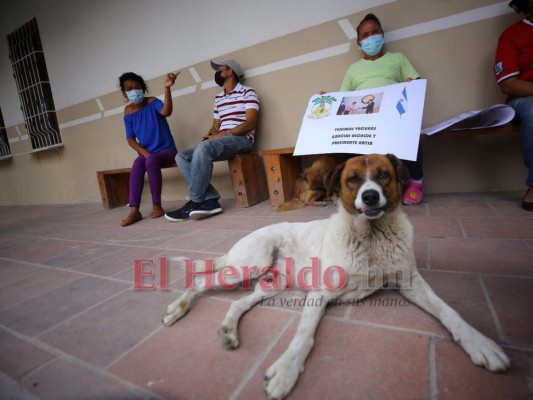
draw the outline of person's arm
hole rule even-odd
[[[253,108],[246,109],[246,120],[239,125],[231,129],[220,132],[222,136],[228,135],[231,130],[231,134],[237,136],[244,135],[249,132],[254,131],[256,128],[258,114],[258,110]]]
[[[171,115],[173,110],[172,96],[171,95],[170,87],[174,84],[177,77],[181,71],[178,70],[172,73],[167,74],[165,81],[165,89],[163,107],[160,112],[160,115],[167,117]]]
[[[131,147],[138,153],[142,155],[146,158],[150,157],[151,153],[150,153],[143,147],[139,144],[135,138],[128,138],[127,141],[130,146]]]
[[[409,82],[413,80],[421,78],[420,77],[420,75],[413,66],[407,57],[401,53],[398,54],[400,54],[401,70],[402,78],[404,82]]]
[[[514,76],[504,80],[499,83],[500,90],[505,94],[512,97],[526,97],[533,96],[533,82],[523,80],[518,77]]]
[[[203,140],[207,140],[216,137],[220,137],[219,133],[219,129],[221,124],[221,120],[216,118],[213,120],[213,124],[211,128],[209,129],[208,134],[203,136],[202,139]]]

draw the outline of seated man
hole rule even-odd
[[[179,152],[176,157],[176,163],[189,185],[188,194],[190,200],[180,209],[166,213],[165,218],[170,221],[183,221],[189,219],[200,219],[221,213],[222,209],[218,201],[220,195],[210,183],[212,175],[214,161],[228,160],[240,153],[250,152],[254,142],[254,136],[259,108],[259,100],[254,90],[239,83],[242,78],[242,70],[239,64],[233,60],[227,60],[219,63],[211,61],[211,65],[215,72],[215,82],[224,89],[214,98],[214,122],[208,133],[196,147]]]

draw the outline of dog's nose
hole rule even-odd
[[[365,205],[370,206],[375,206],[379,201],[380,197],[379,193],[375,190],[365,190],[362,194],[362,200]]]

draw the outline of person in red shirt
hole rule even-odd
[[[494,69],[495,76],[501,91],[508,96],[507,104],[513,108],[520,123],[521,140],[525,164],[528,169],[528,176],[526,182],[528,189],[522,201],[522,208],[528,211],[533,211],[533,19],[532,15],[533,9],[533,0],[513,0],[509,4],[516,12],[525,14],[526,18],[508,27],[501,35],[499,39],[496,54]]]

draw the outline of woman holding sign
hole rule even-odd
[[[379,19],[373,14],[367,14],[357,27],[358,43],[363,53],[363,57],[348,68],[341,86],[340,91],[344,92],[368,89],[409,81],[420,78],[419,74],[403,54],[397,53],[384,52],[383,48],[384,40],[384,34]],[[419,204],[423,197],[423,171],[421,146],[419,145],[416,161],[401,160],[409,171],[412,181],[404,194],[403,203],[409,205]]]

